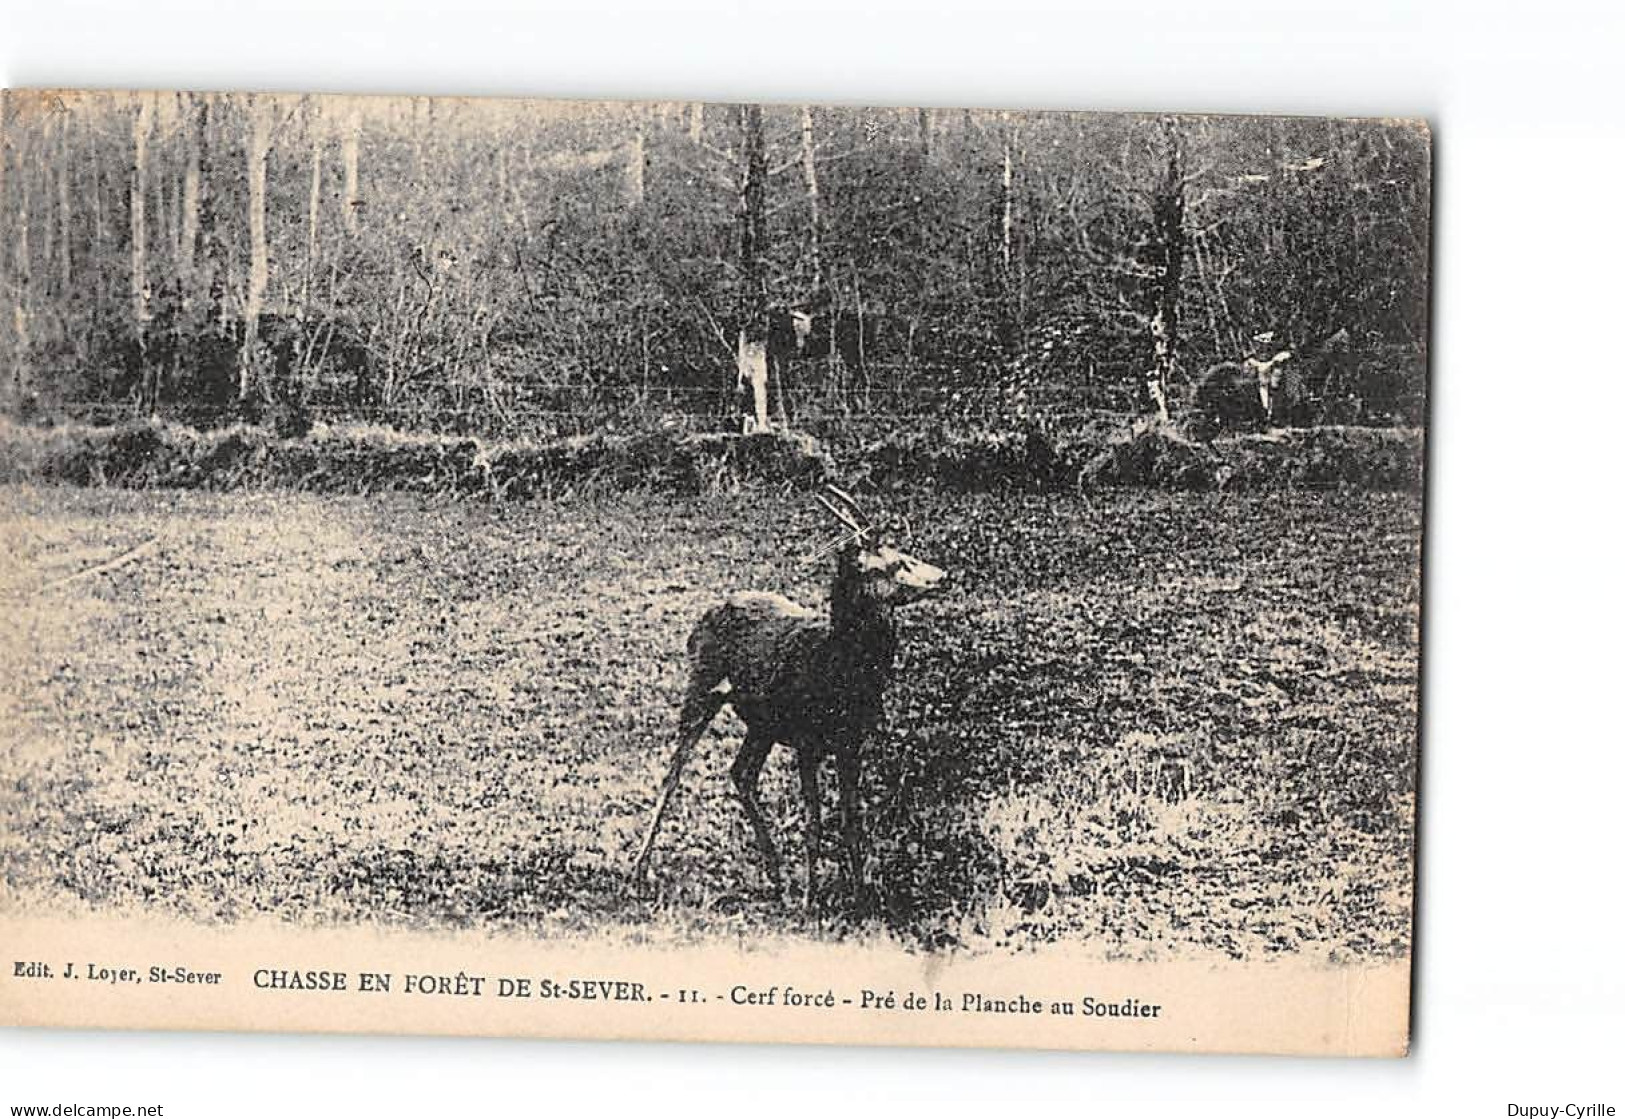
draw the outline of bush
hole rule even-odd
[[[587,488],[644,489],[693,494],[740,484],[812,488],[829,479],[888,488],[922,485],[959,492],[1064,490],[1109,487],[1142,487],[1175,490],[1273,490],[1312,488],[1415,491],[1422,484],[1423,436],[1415,429],[1326,427],[1222,438],[1200,444],[1163,425],[1143,424],[1111,434],[1088,429],[1056,437],[1040,431],[908,431],[853,445],[838,464],[809,434],[780,432],[742,435],[665,430],[595,434],[537,442],[498,442],[446,435],[410,434],[368,425],[316,426],[304,435],[288,438],[248,424],[203,433],[155,418],[106,427],[67,424],[45,429],[0,419],[0,481],[60,481],[74,484],[221,489],[271,487],[350,493],[396,490],[515,498]]]
[[[1056,436],[1035,428],[1013,431],[979,430],[954,432],[940,429],[894,433],[856,446],[851,453],[852,471],[883,488],[923,483],[958,492],[1009,491],[1044,492],[1077,488],[1082,482],[1084,464],[1097,453],[1105,436],[1102,432],[1087,429]]]
[[[1090,486],[1131,486],[1181,490],[1211,490],[1223,487],[1232,475],[1232,470],[1214,449],[1190,439],[1170,428],[1155,424],[1143,424],[1113,440],[1089,461],[1083,470],[1083,480]]]
[[[661,431],[621,435],[596,434],[541,443],[487,444],[472,438],[410,434],[371,426],[315,427],[301,437],[285,438],[247,424],[204,433],[162,420],[145,419],[109,427],[69,425],[46,429],[0,420],[0,481],[53,481],[84,485],[225,489],[279,486],[325,492],[364,493],[383,490],[519,497],[577,487],[648,488],[690,493],[732,484],[781,484],[808,488],[834,476],[834,466],[817,442],[802,434],[690,435]]]
[[[1360,427],[1322,427],[1291,430],[1217,440],[1213,448],[1224,457],[1232,473],[1225,488],[1263,490],[1343,488],[1376,491],[1419,491],[1423,485],[1424,439],[1420,429]]]

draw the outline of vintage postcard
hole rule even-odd
[[[1432,139],[1421,121],[223,93],[10,91],[4,97],[0,223],[0,1024],[32,1026],[342,1031],[1398,1056],[1409,1046]]]

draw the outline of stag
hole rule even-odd
[[[851,496],[832,486],[816,498],[845,530],[830,549],[838,554],[827,617],[772,592],[738,592],[703,614],[687,641],[689,679],[678,720],[675,748],[634,867],[634,879],[643,882],[657,834],[693,748],[722,706],[730,704],[747,729],[731,770],[732,780],[775,889],[784,890],[782,864],[758,799],[758,781],[764,764],[776,744],[795,751],[806,815],[806,902],[814,897],[821,837],[820,763],[829,755],[836,760],[846,876],[855,897],[862,892],[859,786],[862,748],[881,720],[883,695],[893,674],[897,640],[892,611],[938,591],[945,572],[881,542],[875,528]]]

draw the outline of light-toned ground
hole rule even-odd
[[[834,897],[810,914],[766,890],[725,774],[739,725],[724,714],[703,744],[657,850],[654,896],[638,897],[624,875],[665,762],[687,627],[718,593],[755,586],[819,603],[830,562],[801,563],[830,533],[805,497],[621,495],[505,506],[394,496],[364,498],[0,487],[0,908],[148,909],[209,921],[268,915],[298,923],[376,922],[673,939],[774,934],[895,938],[910,945],[1010,949],[1065,939],[1120,959],[1298,954],[1331,959],[1403,955],[1409,947],[1420,501],[1403,496],[1109,494],[1085,498],[895,494],[883,504],[912,528],[902,546],[952,572],[954,590],[903,615],[904,665],[865,777],[877,912],[852,918]],[[801,827],[788,756],[774,758],[763,797],[794,852]],[[128,562],[77,580],[59,579],[154,540]]]

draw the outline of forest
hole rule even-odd
[[[299,435],[314,422],[366,422],[406,431],[530,438],[629,430],[733,431],[790,428],[824,436],[921,428],[1064,431],[1103,416],[1183,418],[1205,369],[1255,353],[1294,353],[1277,420],[1295,425],[1420,425],[1425,365],[1429,138],[1415,122],[678,103],[588,103],[187,93],[8,93],[0,181],[3,408],[15,421],[104,423],[152,415],[207,429],[249,420]]]

